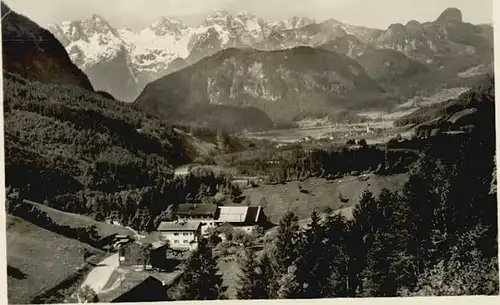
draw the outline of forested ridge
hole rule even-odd
[[[436,118],[441,118],[445,119],[457,112],[469,108],[488,106],[490,105],[482,102],[488,102],[494,95],[494,88],[493,75],[488,75],[484,81],[475,82],[471,89],[463,93],[456,99],[451,99],[444,102],[421,108],[405,116],[398,119],[394,122],[394,126],[404,126],[410,124],[420,124]]]
[[[8,186],[18,190],[23,198],[34,200],[65,211],[92,215],[101,220],[112,218],[140,229],[153,228],[156,218],[170,206],[191,198],[196,199],[200,191],[213,195],[218,191],[226,190],[228,194],[233,191],[225,177],[204,173],[173,179],[173,167],[189,162],[196,156],[189,153],[189,144],[185,143],[173,129],[152,115],[148,115],[131,105],[108,99],[99,94],[71,86],[49,85],[28,81],[6,72],[4,88],[6,181]]]

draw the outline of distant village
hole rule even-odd
[[[272,139],[276,142],[281,142],[275,145],[279,148],[285,147],[293,143],[296,144],[310,144],[319,143],[317,144],[332,142],[330,141],[347,140],[352,138],[369,137],[367,136],[374,137],[382,136],[387,130],[387,128],[371,126],[367,124],[351,125],[344,125],[336,124],[329,127],[329,131],[327,127],[322,133],[315,136],[310,135],[296,139],[292,139],[284,141],[278,141],[278,138]]]

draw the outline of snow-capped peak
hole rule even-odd
[[[221,9],[212,11],[200,25],[195,27],[189,27],[179,20],[169,17],[162,17],[141,30],[121,29],[115,29],[101,16],[94,14],[80,21],[63,22],[58,25],[49,26],[49,30],[62,42],[74,63],[84,70],[97,64],[110,62],[115,59],[128,67],[132,77],[140,90],[148,83],[162,76],[169,71],[170,64],[176,60],[185,60],[187,64],[229,47],[243,48],[248,47],[257,47],[261,43],[265,46],[270,35],[275,32],[280,35],[288,30],[293,30],[313,24],[315,20],[304,17],[293,17],[283,21],[274,22],[263,20],[245,10],[232,15]],[[300,44],[304,41],[309,40],[314,35],[306,31],[297,38],[293,34],[284,38],[290,40],[287,45],[279,45],[278,48]]]
[[[209,26],[214,24],[218,24],[222,25],[223,24],[227,24],[228,20],[232,17],[230,15],[227,11],[220,9],[219,9],[212,11],[212,13],[203,21],[202,25],[205,26]]]
[[[90,23],[107,23],[102,17],[96,14],[92,14],[81,20],[85,23],[89,22]]]
[[[286,22],[288,27],[292,29],[294,29],[309,25],[316,22],[313,19],[305,17],[294,16],[294,17],[289,18]]]
[[[101,17],[101,16],[94,14],[92,14],[81,21],[81,25],[86,31],[101,32],[99,33],[113,31],[113,29],[108,22]]]
[[[160,19],[152,23],[149,28],[155,32],[155,34],[159,36],[164,35],[168,33],[174,33],[178,35],[182,33],[181,32],[187,28],[185,24],[178,20],[172,18],[166,17],[161,17]]]
[[[240,18],[249,19],[258,19],[256,15],[250,13],[244,10],[245,11],[241,11],[236,14],[236,17]]]
[[[123,42],[118,35],[116,31],[108,22],[98,15],[93,14],[80,21],[67,21],[63,22],[58,26],[49,24],[48,28],[63,44],[73,62],[82,68],[85,68],[99,62],[109,60],[115,57],[122,48]]]

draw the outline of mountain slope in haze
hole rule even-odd
[[[369,77],[361,66],[347,56],[328,51],[306,47],[299,47],[293,49],[278,51],[267,51],[227,49],[186,68],[166,76],[148,85],[135,102],[140,107],[172,117],[189,111],[199,106],[218,105],[258,108],[266,112],[274,122],[283,121],[290,121],[293,116],[309,113],[318,115],[362,105],[365,97],[381,97],[384,91],[378,84]]]
[[[307,46],[316,47],[328,43],[328,42],[342,37],[349,36],[355,37],[362,42],[369,42],[372,37],[377,35],[381,32],[381,30],[358,26],[349,25],[333,19],[331,19],[317,23],[312,23],[302,27],[290,29],[284,29],[278,28],[271,32],[269,36],[254,46],[259,49],[271,50],[291,48],[299,46]]]
[[[359,39],[355,36],[350,34],[346,34],[348,35],[341,36],[331,40],[318,47],[326,50],[332,51],[346,55],[352,58],[355,58],[363,54],[367,51],[375,50],[374,46],[364,42]]]
[[[371,51],[365,52],[359,56],[357,58],[358,63],[365,68],[366,71],[369,76],[376,80],[380,80],[384,81],[388,79],[393,80],[402,77],[406,77],[422,73],[427,73],[431,70],[424,65],[414,60],[407,58],[403,53],[393,50],[376,49]]]
[[[28,79],[50,84],[75,85],[89,90],[93,90],[92,86],[87,77],[69,58],[64,48],[56,38],[48,31],[42,28],[27,18],[13,11],[2,1],[1,4],[1,13],[6,16],[2,19],[2,44],[3,70],[8,72],[17,74]]]
[[[424,76],[430,74],[431,70],[425,65],[415,60],[409,58],[403,53],[399,51],[387,49],[375,49],[373,50],[368,50],[356,57],[356,61],[365,69],[368,75],[376,81],[388,91],[401,94],[407,93],[404,86],[408,84],[408,80],[417,77]]]
[[[180,115],[177,119],[180,123],[186,124],[190,124],[201,127],[216,128],[231,132],[252,131],[262,131],[272,129],[275,125],[266,113],[260,109],[253,107],[238,107],[227,105],[203,105],[198,107],[194,107],[188,111]]]
[[[417,60],[435,70],[446,69],[453,69],[456,73],[476,65],[492,63],[493,57],[493,41],[492,30],[487,26],[477,26],[463,21],[461,11],[455,8],[448,8],[435,21],[422,23],[411,21],[405,25],[399,24],[393,24],[385,31],[373,39],[372,43],[379,48],[390,49],[401,51],[410,58]]]

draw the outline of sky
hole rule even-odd
[[[178,18],[188,24],[194,25],[200,22],[215,9],[224,9],[231,13],[246,11],[264,19],[275,20],[282,20],[294,16],[310,17],[319,21],[333,18],[345,23],[385,29],[392,23],[405,23],[412,19],[422,22],[435,20],[443,10],[449,7],[455,7],[461,9],[465,21],[473,23],[492,23],[493,17],[493,0],[4,0],[13,10],[26,16],[43,26],[52,23],[58,23],[69,20],[80,20],[92,14],[100,15],[114,27],[136,29],[143,28],[163,16]]]

